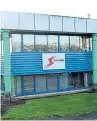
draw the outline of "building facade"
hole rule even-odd
[[[92,53],[93,44],[97,47],[97,43],[92,42],[92,38],[97,32],[97,19],[79,18],[69,17],[49,15],[44,15],[28,13],[6,12],[0,12],[1,39],[0,43],[1,47],[1,76],[2,84],[6,92],[12,92],[13,95],[16,96],[38,95],[70,91],[77,90],[81,90],[88,89],[92,84],[92,80],[93,63],[97,59],[92,60],[92,56],[94,57]],[[97,69],[93,69],[95,70],[95,77]],[[93,54],[97,57],[95,53]]]

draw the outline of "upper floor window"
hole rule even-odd
[[[58,50],[58,36],[50,35],[48,37],[48,51],[51,52],[57,52]]]
[[[26,34],[24,35],[23,36],[23,41],[24,51],[34,51],[34,35],[29,35],[31,34],[27,35]]]
[[[73,51],[79,51],[80,49],[80,47],[79,44],[80,46],[79,41],[79,36],[70,36],[70,50]]]
[[[12,51],[15,52],[20,52],[21,50],[21,35],[19,34],[12,34]]]
[[[89,38],[85,37],[80,37],[80,46],[82,51],[89,51],[89,47],[90,49],[89,44]]]
[[[92,38],[88,38],[90,39],[90,51],[92,51]]]
[[[47,39],[46,35],[37,35],[35,36],[36,46],[36,51],[43,52],[43,51],[47,51]]]
[[[60,36],[60,51],[68,51],[69,49],[69,37],[67,36]]]

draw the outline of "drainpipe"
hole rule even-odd
[[[92,39],[93,51],[92,50],[93,62],[93,81],[94,89],[96,89],[97,87],[97,34],[93,34]]]
[[[10,66],[10,47],[9,34],[9,30],[2,30],[1,33],[2,31],[2,36],[3,46],[3,50],[4,64],[4,77],[5,89],[5,93],[11,93],[11,79]]]

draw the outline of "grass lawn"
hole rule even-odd
[[[63,116],[72,115],[76,115],[90,112],[95,111],[97,111],[97,93],[81,93],[77,94],[74,94],[61,96],[51,97],[44,98],[38,99],[29,100],[25,103],[27,104],[19,105],[14,107],[8,111],[8,113],[3,116],[2,119],[13,119],[11,120],[18,119],[16,120],[23,119],[41,119],[50,117],[54,115]]]

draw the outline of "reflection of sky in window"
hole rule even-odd
[[[70,36],[70,45],[75,45],[79,46],[79,37],[77,36]]]
[[[48,44],[57,44],[58,47],[58,36],[51,35],[49,36],[48,37]]]
[[[50,30],[55,31],[62,31],[62,17],[54,16],[50,16]]]
[[[37,35],[35,36],[36,42],[36,44],[40,44],[45,45],[47,44],[47,39],[45,35]]]
[[[69,44],[69,37],[67,36],[60,36],[60,44],[63,45],[61,44],[65,45],[63,44]]]
[[[23,39],[24,45],[30,45],[34,44],[34,35],[23,35]]]
[[[17,34],[13,34],[12,37],[12,44],[16,43],[20,44],[21,40],[21,35]]]

